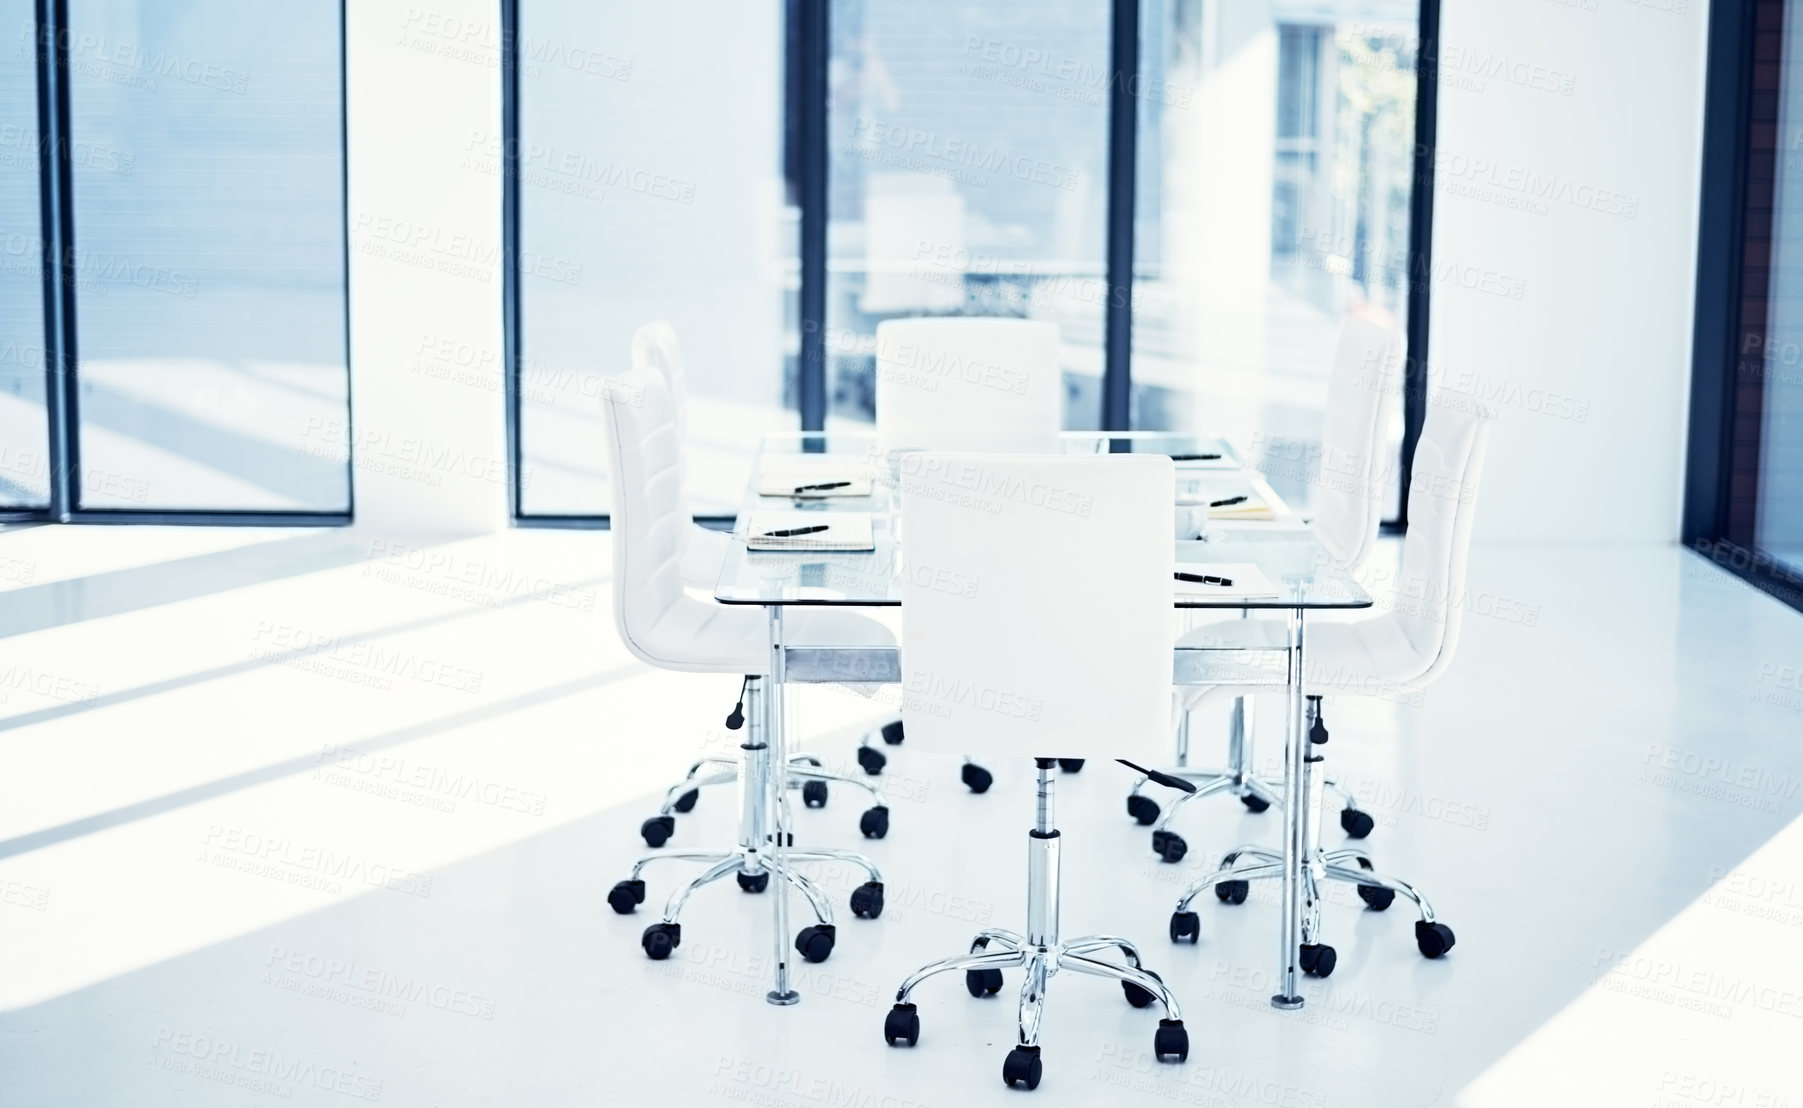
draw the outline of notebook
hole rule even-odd
[[[759,496],[811,499],[851,496],[871,496],[873,491],[873,478],[870,460],[862,456],[793,454],[789,455],[766,455],[762,460],[756,485]]]
[[[1226,579],[1232,583],[1228,585],[1173,580],[1174,595],[1179,598],[1251,600],[1278,600],[1284,595],[1254,563],[1217,563],[1183,562],[1174,566],[1177,572]]]
[[[854,552],[875,550],[873,519],[871,513],[829,512],[764,511],[750,513],[745,520],[744,537],[749,551],[831,551]],[[806,530],[806,534],[780,535],[774,532]]]

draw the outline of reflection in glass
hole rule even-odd
[[[829,273],[826,338],[831,415],[865,423],[874,418],[875,328],[884,319],[929,315],[1013,316],[1056,321],[1061,329],[1067,427],[1095,427],[1099,418],[1105,285],[1105,226],[1110,4],[1105,0],[852,0],[832,6],[829,139]]]
[[[1341,0],[1337,3],[1215,3],[1198,0],[1143,0],[1133,357],[1135,426],[1220,431],[1248,445],[1251,458],[1280,457],[1293,475],[1296,457],[1318,459],[1327,382],[1340,321],[1357,308],[1406,332],[1418,10],[1414,0]],[[1293,504],[1309,503],[1307,477],[1278,480],[1272,480]],[[1398,416],[1386,460],[1399,453],[1402,421]],[[1385,381],[1401,411],[1401,381]]]
[[[688,481],[690,501],[701,514],[734,511],[762,433],[798,427],[792,382],[796,338],[797,219],[784,175],[785,5],[779,0],[666,0],[642,4],[595,4],[575,0],[531,0],[520,8],[519,110],[522,514],[605,514],[610,502],[598,418],[600,381],[629,368],[631,335],[646,322],[668,320],[681,346],[689,403]],[[500,153],[498,137],[478,136],[492,163]]]
[[[78,503],[82,508],[346,511],[349,506],[340,23],[338,4],[263,6],[226,0],[84,0],[70,6],[69,57],[80,476]]]

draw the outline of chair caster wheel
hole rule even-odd
[[[1187,1061],[1189,1046],[1187,1031],[1180,1020],[1162,1019],[1155,1035],[1154,1048],[1155,1057],[1161,1062],[1169,1061],[1180,1063]]]
[[[640,833],[647,846],[654,848],[662,847],[673,834],[675,827],[674,817],[669,815],[662,815],[645,820],[641,825]]]
[[[1134,1008],[1143,1008],[1151,1004],[1158,999],[1155,994],[1132,982],[1123,981],[1122,986],[1127,1000]],[[1153,971],[1145,970],[1146,975],[1162,982],[1162,978]]]
[[[883,839],[889,831],[889,808],[879,805],[866,810],[860,815],[859,828],[864,837],[871,839]]]
[[[736,881],[743,892],[754,894],[759,894],[765,892],[768,886],[769,878],[768,870],[755,873],[740,872],[735,875]]]
[[[620,881],[613,886],[607,898],[610,906],[618,915],[632,914],[638,905],[644,902],[646,895],[645,881],[638,879]]]
[[[1215,894],[1221,903],[1236,905],[1243,904],[1249,896],[1249,882],[1244,880],[1228,880],[1217,883],[1214,887]]]
[[[884,887],[881,882],[871,881],[863,884],[852,891],[850,898],[850,906],[854,915],[860,918],[873,919],[880,917],[884,907]]]
[[[1252,813],[1262,813],[1270,807],[1270,803],[1256,794],[1246,794],[1239,797],[1242,804]]]
[[[885,1017],[884,1037],[889,1046],[895,1046],[902,1042],[911,1047],[918,1043],[920,1026],[916,1006],[911,1003],[897,1003]]]
[[[1370,909],[1377,911],[1383,911],[1389,908],[1395,899],[1396,894],[1394,890],[1384,886],[1366,885],[1362,884],[1357,886],[1357,893]]]
[[[1003,1068],[1003,1079],[1005,1084],[1011,1087],[1018,1085],[1030,1090],[1037,1088],[1042,1078],[1042,1065],[1038,1046],[1031,1047],[1015,1047],[1006,1057]]]
[[[803,783],[802,796],[804,805],[809,808],[821,808],[826,805],[829,794],[827,783],[819,780],[810,780]]]
[[[886,745],[900,745],[904,739],[904,725],[902,720],[896,720],[884,725],[880,732],[882,740]]]
[[[1302,944],[1299,948],[1299,964],[1304,973],[1317,978],[1325,978],[1331,975],[1337,963],[1337,953],[1333,947],[1323,944]]]
[[[1449,951],[1455,944],[1456,940],[1453,932],[1448,926],[1438,922],[1430,923],[1423,921],[1417,921],[1415,928],[1418,948],[1423,956],[1432,959],[1437,959]]]
[[[1200,929],[1198,913],[1190,911],[1179,911],[1172,914],[1169,924],[1169,935],[1172,942],[1177,943],[1185,941],[1198,942]]]
[[[961,770],[961,781],[974,793],[979,794],[986,793],[993,783],[993,775],[982,767],[974,763],[965,763]]]
[[[1001,969],[992,968],[977,970],[967,970],[965,974],[965,982],[967,990],[972,997],[979,998],[994,995],[1000,991],[1005,983]]]
[[[835,926],[827,923],[807,926],[799,933],[795,944],[796,948],[808,962],[817,963],[825,961],[830,955],[834,947],[836,932]]]
[[[641,944],[646,954],[651,960],[666,960],[673,950],[681,944],[681,924],[660,922],[651,925],[643,932]]]
[[[1179,863],[1187,855],[1187,843],[1180,835],[1167,831],[1155,831],[1152,835],[1152,848],[1166,863]]]
[[[672,807],[677,813],[687,813],[693,810],[699,797],[699,789],[690,789],[682,794],[673,802]]]
[[[1364,839],[1371,834],[1375,826],[1375,821],[1369,814],[1359,809],[1350,807],[1341,810],[1339,821],[1344,832],[1350,837],[1356,839]]]
[[[1081,771],[1085,763],[1086,759],[1069,759],[1061,758],[1056,760],[1062,772],[1067,773],[1077,773]]]
[[[860,746],[857,751],[856,758],[860,766],[867,775],[875,776],[881,774],[886,765],[887,758],[880,750],[867,746]]]
[[[1157,802],[1146,796],[1139,794],[1134,794],[1127,797],[1126,805],[1128,814],[1140,825],[1149,826],[1156,822],[1161,810]]]

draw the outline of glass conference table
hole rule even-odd
[[[1204,537],[1179,538],[1174,551],[1177,566],[1256,565],[1281,597],[1264,599],[1173,595],[1175,608],[1225,610],[1268,609],[1286,614],[1287,646],[1258,650],[1201,645],[1173,646],[1173,684],[1192,686],[1266,686],[1286,688],[1284,875],[1277,1008],[1302,1007],[1297,987],[1302,914],[1301,864],[1306,800],[1302,793],[1306,716],[1302,682],[1306,616],[1309,611],[1369,608],[1373,600],[1255,471],[1249,470],[1229,444],[1212,436],[1161,432],[1064,432],[1053,435],[949,434],[927,442],[915,437],[904,445],[885,443],[874,435],[821,432],[768,435],[761,445],[714,595],[721,603],[764,606],[769,615],[774,736],[782,731],[780,689],[792,683],[898,684],[903,679],[899,646],[791,644],[784,639],[784,610],[793,606],[900,607],[906,555],[898,523],[901,457],[923,448],[1002,453],[1152,453],[1176,458],[1179,502],[1194,498],[1195,490],[1250,491],[1270,505],[1275,519],[1204,521]],[[873,518],[873,551],[749,550],[745,528],[753,513],[776,510],[809,513],[867,513]],[[799,463],[787,455],[824,455],[819,465],[860,472],[869,482],[869,495],[806,497],[760,495],[766,468],[788,473]]]

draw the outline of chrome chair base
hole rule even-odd
[[[866,780],[824,768],[819,755],[803,752],[787,756],[788,775],[787,788],[801,791],[804,807],[824,807],[828,798],[827,784],[834,782],[866,793],[872,804],[860,816],[860,831],[866,838],[881,839],[887,835],[889,810],[882,788]],[[742,760],[711,756],[695,760],[681,781],[667,789],[658,814],[642,823],[639,832],[649,847],[662,847],[675,830],[675,816],[693,810],[702,789],[709,786],[727,784],[740,780]]]
[[[1184,807],[1202,798],[1226,793],[1238,797],[1247,808],[1255,813],[1283,805],[1283,779],[1265,777],[1252,772],[1251,706],[1245,697],[1236,698],[1230,721],[1229,738],[1230,768],[1197,770],[1188,768],[1190,713],[1180,714],[1176,743],[1179,766],[1162,771],[1197,784],[1196,791],[1180,795],[1170,806],[1161,810],[1157,803],[1142,793],[1148,779],[1141,777],[1127,797],[1127,813],[1143,825],[1150,825],[1152,850],[1164,861],[1176,864],[1187,855],[1187,842],[1170,827]],[[1329,777],[1321,780],[1323,788],[1341,798],[1340,825],[1350,838],[1363,839],[1375,828],[1375,820],[1359,807],[1355,796]]]
[[[816,922],[799,933],[794,946],[809,962],[822,962],[830,955],[836,939],[832,906],[816,882],[792,867],[828,861],[864,871],[868,879],[850,892],[850,909],[860,918],[876,919],[883,910],[884,885],[881,873],[871,859],[852,851],[833,849],[793,850],[785,793],[796,782],[772,780],[773,764],[786,766],[786,778],[806,774],[809,780],[842,779],[783,756],[765,741],[762,680],[754,678],[747,683],[745,696],[752,703],[751,730],[727,779],[740,783],[740,826],[737,845],[723,851],[669,850],[645,854],[635,862],[628,878],[613,885],[607,900],[617,914],[631,914],[647,898],[643,871],[654,862],[679,861],[703,864],[704,871],[676,889],[667,900],[661,919],[646,928],[640,943],[651,960],[666,960],[682,940],[680,914],[692,893],[731,874],[745,893],[765,893],[773,874],[806,897]],[[882,813],[882,831],[871,838],[887,832],[886,807],[880,805],[870,811]]]
[[[1454,932],[1438,919],[1430,901],[1410,883],[1377,870],[1369,854],[1359,847],[1328,850],[1319,845],[1320,808],[1327,781],[1319,769],[1325,759],[1314,753],[1304,763],[1302,796],[1305,812],[1286,816],[1301,819],[1301,886],[1302,894],[1300,968],[1306,975],[1323,978],[1331,975],[1338,957],[1333,947],[1322,942],[1322,887],[1329,881],[1353,884],[1369,910],[1386,911],[1399,893],[1415,905],[1419,918],[1414,928],[1419,953],[1431,959],[1444,955],[1455,943]],[[1282,878],[1284,870],[1283,852],[1256,845],[1243,845],[1224,855],[1215,871],[1188,886],[1178,901],[1168,926],[1172,942],[1199,941],[1200,919],[1190,906],[1195,898],[1211,887],[1223,904],[1241,904],[1248,898],[1251,881]],[[1326,743],[1327,732],[1320,720],[1319,697],[1308,697],[1315,722],[1313,745]]]
[[[908,976],[898,988],[894,1006],[885,1019],[884,1036],[889,1045],[915,1046],[921,1037],[918,1010],[910,998],[915,988],[933,976],[963,970],[967,991],[974,997],[993,996],[1002,989],[1004,968],[1024,971],[1017,1009],[1018,1043],[1004,1061],[1003,1078],[1006,1084],[1037,1088],[1042,1074],[1039,1039],[1049,980],[1062,970],[1119,981],[1128,1001],[1138,1009],[1158,1002],[1164,1013],[1154,1039],[1154,1056],[1160,1061],[1185,1062],[1189,1045],[1177,1000],[1158,975],[1143,967],[1137,945],[1123,938],[1104,934],[1063,941],[1058,934],[1060,883],[1060,835],[1051,825],[1054,759],[1038,759],[1038,820],[1029,836],[1028,925],[1026,934],[995,928],[978,931],[967,953],[925,965]],[[1104,959],[1108,951],[1118,951],[1125,963]]]

